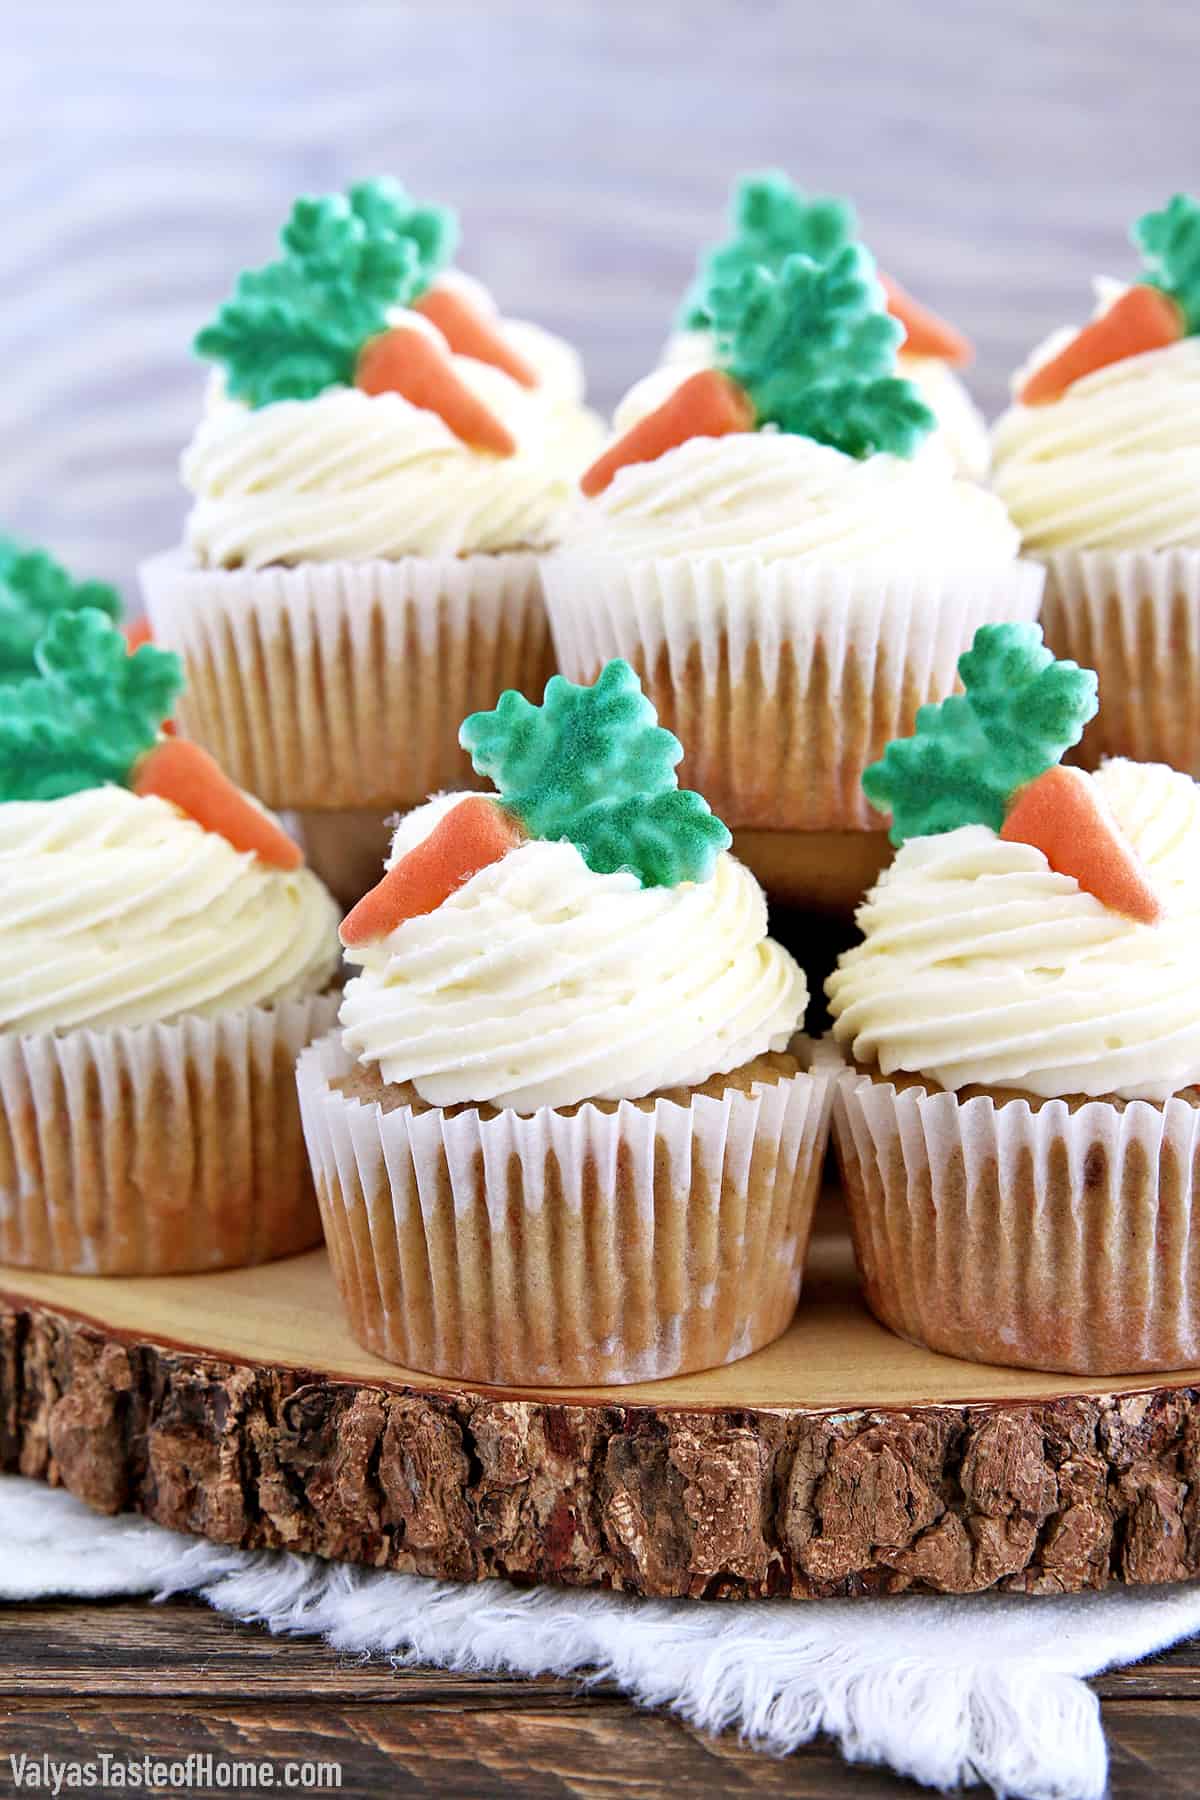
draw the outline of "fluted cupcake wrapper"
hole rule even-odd
[[[686,748],[680,774],[731,827],[794,831],[881,830],[887,819],[868,805],[860,776],[893,738],[911,733],[919,706],[954,692],[957,661],[983,623],[1037,618],[1043,575],[1036,564],[1017,562],[995,569],[923,575],[712,555],[635,561],[567,549],[548,557],[543,573],[558,666],[573,681],[591,681],[608,659],[621,655],[636,668],[663,724],[676,733]]]
[[[1075,1104],[958,1096],[848,1070],[836,1079],[833,1129],[861,1275],[870,1307],[892,1331],[932,1349],[976,1361],[1093,1375],[1174,1369],[1200,1365],[1200,1109],[1177,1097],[1164,1103],[1091,1101]]]
[[[1159,551],[1062,550],[1048,554],[1043,623],[1046,640],[1055,653],[1098,671],[1101,708],[1071,759],[1093,769],[1106,754],[1167,763],[1195,777],[1200,775],[1200,549],[1175,549]]]
[[[381,878],[392,839],[396,817],[403,807],[383,813],[380,809],[361,809],[286,811],[281,821],[303,849],[307,864],[347,911]]]
[[[349,1098],[330,1084],[352,1067],[339,1039],[330,1036],[303,1054],[298,1071],[302,1116],[334,1272],[354,1336],[392,1362],[453,1378],[512,1385],[619,1384],[733,1362],[779,1336],[794,1313],[827,1137],[832,1085],[828,1073],[801,1073],[681,1104],[670,1100],[532,1113],[390,1109]]]
[[[0,1036],[0,1262],[61,1273],[115,1275],[166,1274],[254,1264],[307,1249],[320,1239],[320,1223],[303,1144],[294,1077],[295,1059],[313,1037],[328,1030],[337,1014],[337,996],[324,995],[221,1015],[127,1028]]]
[[[181,731],[208,748],[234,780],[274,808],[389,812],[415,805],[439,789],[480,785],[456,735],[463,716],[491,706],[509,686],[539,696],[553,668],[537,554],[514,553],[281,566],[257,570],[202,569],[180,552],[154,558],[141,569],[147,612],[157,643],[181,654],[188,683],[177,710]]]

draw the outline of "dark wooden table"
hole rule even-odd
[[[16,1605],[0,1611],[0,1794],[15,1791],[8,1759],[12,1753],[67,1759],[186,1757],[189,1751],[226,1759],[342,1763],[341,1794],[419,1796],[466,1800],[511,1794],[525,1800],[620,1800],[666,1795],[789,1795],[801,1800],[916,1796],[926,1791],[882,1771],[847,1768],[833,1747],[821,1741],[780,1762],[742,1748],[733,1737],[710,1739],[668,1717],[636,1711],[611,1688],[583,1694],[568,1680],[525,1681],[391,1669],[386,1662],[341,1657],[312,1641],[281,1640],[215,1615],[200,1603],[182,1600],[158,1606],[143,1602]],[[1148,1663],[1096,1681],[1111,1749],[1113,1800],[1194,1800],[1200,1756],[1200,1639]]]

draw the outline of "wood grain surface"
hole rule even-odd
[[[820,1740],[780,1762],[748,1750],[731,1737],[710,1738],[665,1715],[639,1713],[609,1687],[583,1692],[572,1682],[546,1679],[531,1682],[390,1668],[384,1660],[346,1659],[309,1640],[277,1640],[183,1600],[167,1603],[29,1604],[0,1611],[0,1781],[7,1782],[9,1753],[178,1758],[192,1750],[226,1757],[342,1763],[342,1795],[477,1800],[509,1795],[533,1800],[656,1800],[674,1795],[789,1796],[793,1800],[914,1800],[926,1790],[883,1770],[847,1766],[833,1746]],[[1200,1643],[1193,1640],[1136,1669],[1113,1672],[1095,1680],[1111,1756],[1110,1800],[1192,1800],[1200,1746]]]
[[[458,203],[464,220],[463,265],[488,279],[508,312],[538,318],[583,348],[596,400],[606,408],[654,360],[700,245],[719,231],[730,177],[746,167],[783,164],[808,188],[854,195],[864,233],[888,268],[977,338],[976,392],[990,411],[1002,405],[1010,370],[1051,327],[1089,312],[1091,275],[1129,268],[1126,232],[1135,215],[1196,178],[1195,78],[1200,12],[1189,0],[1013,0],[1001,7],[918,0],[887,7],[865,0],[651,0],[629,8],[591,0],[439,0],[438,6],[326,0],[44,0],[1,8],[0,163],[5,173],[5,225],[0,237],[0,341],[7,373],[0,405],[0,519],[54,543],[89,570],[130,581],[136,560],[175,539],[184,507],[175,460],[197,417],[202,377],[187,344],[241,265],[263,261],[292,196],[391,168],[419,192]]]
[[[286,1548],[410,1572],[474,1581],[493,1577],[717,1599],[999,1589],[1037,1594],[1174,1581],[1200,1572],[1200,1375],[1184,1373],[1126,1387],[977,1367],[918,1352],[882,1331],[863,1310],[845,1237],[824,1230],[814,1241],[797,1321],[778,1345],[718,1372],[626,1389],[525,1391],[458,1387],[367,1358],[346,1337],[320,1253],[237,1275],[109,1282],[0,1272],[0,1467],[64,1486],[101,1511],[137,1510],[161,1524],[246,1548]]]
[[[192,1349],[240,1364],[295,1371],[303,1377],[445,1395],[450,1403],[480,1394],[487,1400],[555,1402],[563,1406],[648,1408],[655,1414],[686,1412],[813,1414],[844,1410],[905,1411],[922,1405],[963,1405],[1144,1395],[1200,1387],[1200,1369],[1097,1378],[998,1367],[945,1357],[894,1336],[871,1315],[861,1294],[839,1194],[828,1188],[806,1260],[802,1299],[788,1332],[754,1355],[717,1369],[617,1387],[493,1388],[460,1384],[389,1363],[356,1343],[346,1323],[324,1248],[266,1265],[199,1275],[126,1278],[62,1276],[0,1267],[0,1297],[16,1308],[27,1302],[94,1323],[106,1337]]]

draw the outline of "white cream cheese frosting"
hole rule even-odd
[[[991,455],[988,427],[983,415],[955,370],[942,359],[906,354],[901,347],[896,364],[896,374],[913,382],[938,424],[917,455],[928,455],[931,449],[948,457],[956,475],[978,483],[986,479]],[[683,330],[672,333],[663,351],[663,364],[671,368],[706,366],[711,356],[711,339],[707,331]]]
[[[1035,406],[1012,405],[993,429],[993,485],[1019,527],[1027,550],[1048,553],[1061,548],[1158,549],[1200,546],[1200,338],[1188,337],[1171,346],[1118,361],[1072,384],[1058,400]],[[1063,341],[1057,333],[1035,358],[1040,361]]]
[[[665,1088],[692,1086],[787,1044],[802,1023],[808,996],[803,971],[767,934],[766,901],[751,873],[727,854],[720,855],[710,881],[644,889],[630,872],[596,875],[571,843],[530,841],[474,876],[432,913],[405,921],[386,938],[346,953],[363,971],[347,984],[340,1015],[345,1047],[362,1063],[378,1065],[387,1083],[409,1082],[430,1105],[485,1102],[523,1112],[595,1099],[634,1099]],[[461,795],[438,798],[401,822],[392,856],[411,848]]]
[[[537,376],[538,384],[531,397],[542,406],[550,454],[571,478],[579,475],[601,450],[605,434],[602,417],[585,404],[585,371],[581,356],[568,341],[531,321],[503,316],[485,284],[455,268],[440,273],[436,286],[455,290],[494,325],[513,350],[523,357]]]
[[[219,378],[210,383],[205,414],[181,461],[182,478],[194,501],[186,526],[186,545],[201,564],[222,567],[466,554],[548,546],[557,540],[579,468],[591,452],[592,438],[583,441],[572,353],[547,355],[544,345],[530,360],[553,371],[549,390],[526,389],[503,371],[465,356],[450,356],[457,376],[480,397],[516,440],[517,452],[506,458],[466,445],[435,412],[414,406],[396,392],[371,396],[351,387],[331,387],[310,401],[287,400],[252,409],[228,397]],[[445,340],[421,314],[397,308],[391,320]],[[530,355],[534,345],[517,334],[517,345]]]
[[[910,460],[883,453],[860,461],[832,447],[769,428],[717,438],[693,438],[651,462],[623,466],[606,489],[578,507],[572,520],[571,543],[638,559],[739,551],[768,561],[782,558],[843,565],[904,562],[921,569],[996,567],[1016,560],[1020,538],[1000,502],[975,484],[956,478],[945,454],[921,454]],[[628,393],[614,417],[618,433],[661,404],[690,371],[677,364],[657,369]]]
[[[991,448],[987,422],[965,384],[951,365],[940,358],[905,354],[902,350],[897,359],[896,374],[912,382],[924,402],[934,414],[938,424],[927,443],[942,449],[948,454],[956,475],[979,484],[986,480],[990,466]]]
[[[107,785],[51,801],[0,803],[0,1031],[19,1033],[128,1026],[215,1014],[320,992],[338,965],[337,907],[311,871],[275,869],[186,817],[166,801]]]
[[[1200,785],[1165,766],[1113,760],[1092,778],[1139,855],[1165,907],[1165,919],[1150,927],[1109,909],[1069,876],[1051,871],[1043,852],[1027,844],[1006,842],[984,825],[906,841],[857,914],[864,941],[844,954],[826,985],[836,1038],[862,1063],[920,1075],[951,1091],[972,1085],[1017,1089],[1042,1097],[1085,1095],[1161,1101],[1200,1078]]]

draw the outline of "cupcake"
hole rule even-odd
[[[1141,217],[1132,231],[1144,268],[1132,287],[1103,281],[1096,316],[1079,330],[1056,333],[1015,378],[1015,402],[994,429],[994,480],[1031,554],[1046,566],[1044,633],[1053,650],[1096,668],[1106,703],[1084,738],[1079,760],[1093,769],[1106,754],[1165,762],[1192,775],[1200,774],[1200,325],[1200,202],[1177,194],[1164,209]]]
[[[1200,1363],[1200,999],[1194,951],[1200,923],[1200,787],[1168,766],[1112,758],[1093,773],[1060,762],[1096,709],[1094,673],[1051,658],[1034,626],[984,627],[961,665],[966,693],[924,713],[914,737],[892,745],[864,779],[874,803],[892,808],[897,856],[857,914],[863,940],[844,954],[826,986],[835,1035],[854,1064],[837,1078],[834,1131],[859,1264],[870,1308],[896,1333],[938,1351],[980,1361],[1098,1376],[1171,1369]]]
[[[452,214],[415,205],[394,183],[374,180],[338,196],[298,201],[283,231],[280,260],[239,277],[234,296],[195,340],[200,353],[221,365],[181,470],[193,498],[182,550],[150,561],[142,576],[155,639],[182,654],[188,679],[179,722],[184,733],[207,746],[236,779],[273,805],[297,812],[315,864],[335,868],[342,897],[355,898],[373,878],[387,840],[382,819],[440,787],[469,784],[472,772],[449,723],[510,684],[539,692],[552,666],[541,588],[540,554],[555,541],[571,482],[594,441],[574,352],[542,331],[501,321],[486,291],[446,267],[457,233]]]
[[[729,236],[701,256],[699,271],[681,306],[676,329],[666,347],[665,361],[702,367],[712,356],[711,322],[706,307],[707,291],[715,275],[726,282],[757,263],[777,271],[789,255],[801,253],[823,264],[855,240],[857,229],[854,208],[846,199],[807,197],[779,170],[743,176],[736,184],[731,198]],[[977,482],[986,479],[990,452],[986,423],[956,371],[972,361],[973,347],[962,334],[886,276],[880,274],[887,310],[905,329],[896,360],[897,374],[911,381],[937,421],[930,442],[949,455],[957,474]]]
[[[128,656],[123,638],[102,611],[58,612],[36,650],[37,673],[7,686],[0,714],[0,1175],[0,1262],[72,1274],[158,1274],[252,1263],[309,1248],[321,1235],[294,1092],[294,1062],[301,1048],[336,1017],[336,999],[326,992],[337,965],[337,909],[276,821],[230,783],[201,748],[158,733],[180,685],[178,659],[147,645]]]
[[[461,741],[496,795],[441,795],[400,822],[385,876],[342,923],[347,960],[359,971],[345,988],[338,1030],[307,1050],[298,1064],[301,1111],[335,1277],[355,1337],[385,1359],[452,1378],[506,1384],[622,1384],[717,1365],[745,1356],[783,1332],[795,1307],[827,1133],[831,1080],[807,1067],[804,972],[767,934],[764,898],[751,874],[727,853],[729,834],[698,795],[676,787],[679,742],[659,726],[629,667],[614,661],[591,688],[552,678],[540,707],[511,692],[463,725]]]
[[[894,372],[902,327],[887,314],[872,260],[862,246],[846,245],[824,264],[797,253],[778,270],[748,266],[728,285],[718,268],[704,294],[716,361],[706,369],[662,368],[630,394],[617,419],[621,436],[582,477],[583,495],[563,548],[546,565],[547,599],[560,669],[573,680],[590,680],[613,655],[636,667],[663,721],[688,745],[684,772],[734,830],[735,847],[777,898],[850,909],[887,856],[885,820],[861,792],[861,775],[893,736],[911,729],[919,706],[951,693],[958,658],[980,623],[1037,616],[1041,568],[1018,561],[1018,536],[996,498],[954,475],[946,456],[923,450],[935,420],[911,383]]]

